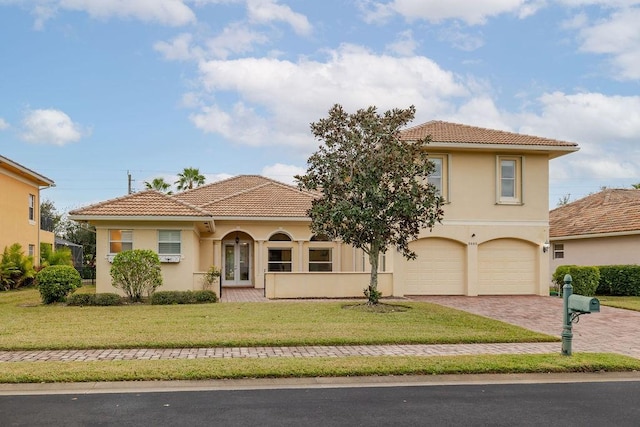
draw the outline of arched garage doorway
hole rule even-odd
[[[409,243],[409,248],[417,253],[417,259],[407,262],[407,278],[405,289],[405,295],[464,295],[466,279],[466,247],[457,241],[439,238],[425,238]]]
[[[479,245],[478,254],[479,295],[502,295],[537,294],[538,273],[537,246],[525,241],[505,238],[493,240]]]

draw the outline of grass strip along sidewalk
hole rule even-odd
[[[94,349],[101,348],[172,348],[195,347],[418,344],[550,342],[557,338],[493,320],[428,303],[396,302],[408,310],[385,313],[375,313],[344,308],[345,302],[318,301],[314,302],[235,303],[176,306],[135,305],[116,307],[91,307],[41,306],[36,290],[25,289],[0,294],[0,350]],[[211,360],[145,360],[97,362],[30,362],[0,363],[0,382],[50,382],[194,379],[337,376],[354,375],[390,375],[466,373],[627,371],[640,369],[640,360],[611,354],[576,354],[570,358],[547,353],[543,355],[493,355],[433,357],[393,356],[243,359]]]

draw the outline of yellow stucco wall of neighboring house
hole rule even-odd
[[[596,237],[570,238],[562,238],[552,239],[549,252],[550,264],[550,275],[554,272],[559,265],[599,266],[604,265],[627,265],[640,264],[640,252],[638,248],[640,244],[640,233],[636,234],[618,235],[608,235]]]
[[[54,241],[53,233],[40,230],[40,187],[45,186],[51,186],[53,182],[35,173],[30,171],[18,164],[0,156],[0,252],[6,247],[18,242],[27,255],[33,255],[36,266],[39,262],[39,249],[40,243],[49,243],[53,245]]]

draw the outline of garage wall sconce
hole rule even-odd
[[[542,246],[543,253],[547,253],[549,251],[550,247],[550,244],[547,240]]]

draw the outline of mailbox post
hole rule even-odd
[[[568,274],[564,275],[563,298],[563,320],[562,345],[562,354],[565,355],[570,356],[572,352],[572,341],[573,337],[572,330],[572,321],[568,304],[569,296],[573,294],[572,277]]]
[[[572,329],[572,323],[578,321],[580,315],[592,313],[600,311],[600,304],[598,299],[577,294],[573,294],[572,277],[567,273],[564,278],[563,295],[563,318],[562,347],[562,354],[570,356],[572,352],[572,340],[573,336]]]

